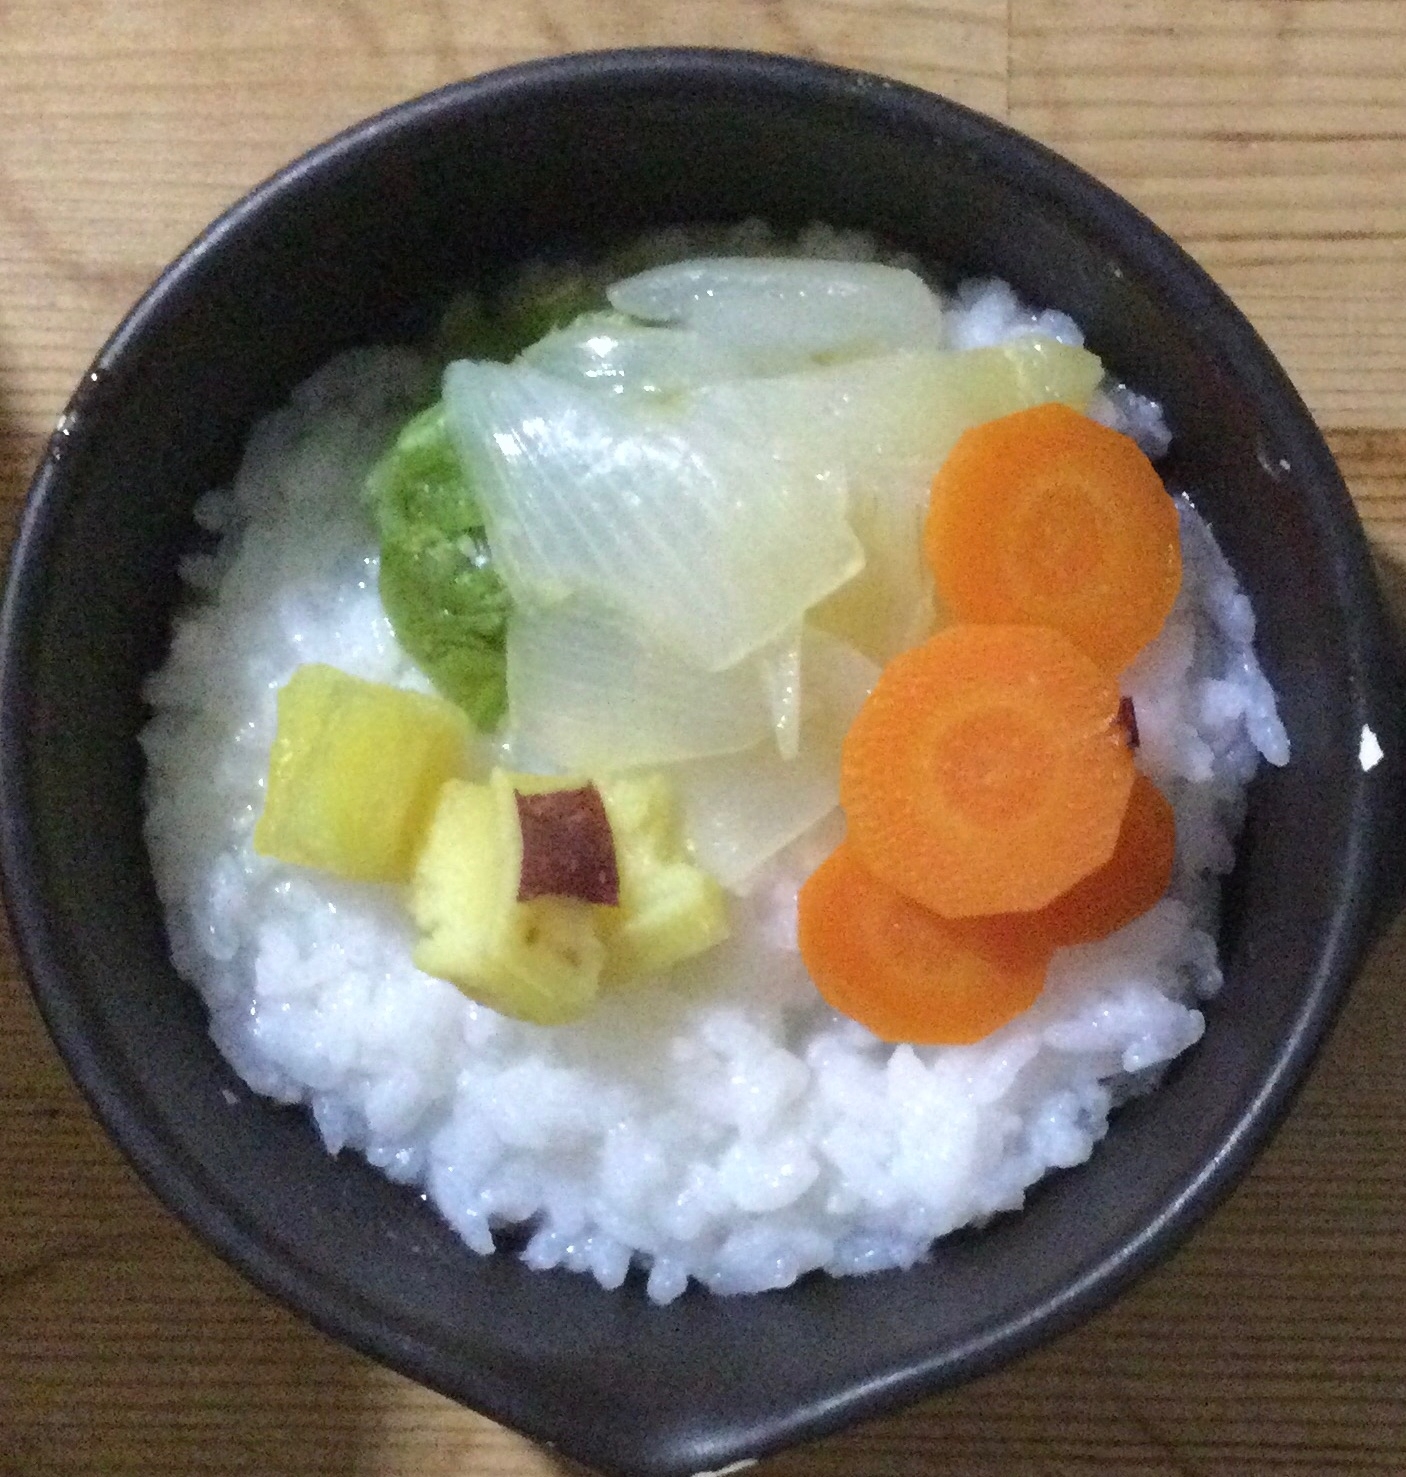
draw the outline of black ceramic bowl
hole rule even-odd
[[[1400,788],[1402,727],[1394,665],[1360,527],[1330,457],[1301,403],[1252,330],[1203,273],[1145,219],[1087,176],[1027,140],[943,100],[869,76],[752,54],[663,51],[577,57],[522,67],[440,92],[361,125],[295,164],[229,212],[165,273],[108,344],[75,396],[37,476],[13,563],[3,623],[3,863],[16,935],[57,1045],[106,1126],[165,1202],[252,1279],[352,1346],[586,1462],[617,1473],[688,1474],[770,1451],[987,1370],[1073,1323],[1162,1256],[1238,1177],[1287,1105],[1367,944]],[[1257,782],[1222,941],[1228,974],[1204,1038],[1156,1096],[1125,1108],[1089,1165],[1043,1184],[1023,1213],[943,1244],[914,1271],[835,1281],[817,1276],[786,1292],[732,1300],[697,1293],[659,1310],[634,1286],[608,1294],[586,1278],[468,1254],[432,1210],[355,1159],[327,1157],[308,1118],[249,1098],[233,1113],[223,1093],[239,1086],[207,1040],[203,1007],[172,971],[140,833],[139,683],[163,654],[194,497],[230,475],[251,423],[339,349],[421,334],[451,290],[566,243],[588,251],[661,223],[751,217],[792,228],[816,219],[877,231],[952,274],[994,273],[1075,316],[1114,371],[1164,402],[1176,439],[1169,475],[1193,488],[1259,611],[1263,662],[1280,694],[1294,762]],[[1368,771],[1359,760],[1369,727],[1387,756]]]

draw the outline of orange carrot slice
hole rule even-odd
[[[964,433],[934,479],[924,545],[942,603],[957,621],[1050,625],[1062,631],[1103,669],[1116,674],[1160,631],[1181,585],[1181,561],[1176,508],[1148,459],[1132,440],[1061,404],[1046,404],[987,422]]]
[[[1039,940],[1054,948],[1101,940],[1146,912],[1163,897],[1170,883],[1175,853],[1175,813],[1155,783],[1140,774],[1135,777],[1116,847],[1111,859],[1042,909],[969,919],[964,923],[994,946],[1009,946],[1020,940],[1033,947]]]
[[[1172,875],[1176,837],[1175,812],[1154,782],[1139,774],[1135,778],[1115,850],[1110,860],[1043,909],[1028,915],[1017,915],[1054,944],[1062,946],[1095,941],[1113,933],[1152,908],[1165,895]]]
[[[1036,940],[990,939],[965,924],[941,918],[875,878],[857,859],[849,844],[842,844],[803,884],[799,897],[799,939],[802,958],[821,995],[833,1008],[858,1021],[883,1040],[921,1044],[965,1044],[978,1041],[1029,1007],[1040,993],[1053,946]]]
[[[1118,716],[1117,684],[1059,632],[1045,627],[960,625],[948,628],[890,661],[847,734],[842,750],[840,792],[851,843],[862,864],[897,891],[949,918],[1040,909],[1109,860],[1117,842],[1134,776],[1133,761]]]

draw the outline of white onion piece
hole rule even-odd
[[[507,646],[509,720],[514,742],[564,770],[603,772],[738,752],[769,738],[776,724],[771,696],[771,663],[786,656],[768,653],[720,672],[709,673],[645,642],[615,616],[573,601],[547,608],[517,607],[509,620]]]
[[[844,486],[797,460],[811,414],[777,426],[744,394],[720,404],[695,405],[690,395],[673,415],[622,397],[604,397],[525,366],[463,361],[449,366],[443,386],[448,425],[483,510],[494,559],[515,602],[543,606],[574,596],[614,609],[647,639],[710,671],[731,667],[791,630],[806,609],[859,572],[864,552],[846,520]]]
[[[613,307],[642,320],[688,327],[743,354],[753,372],[774,373],[802,367],[808,360],[873,354],[908,348],[940,349],[944,343],[943,309],[939,297],[912,271],[877,264],[794,259],[721,257],[696,259],[655,268],[614,284],[606,293]]]
[[[705,384],[746,374],[746,362],[725,345],[687,329],[646,326],[616,313],[588,313],[525,349],[517,360],[555,377],[614,394],[673,396]]]
[[[973,425],[1054,399],[1083,410],[1103,375],[1099,359],[1088,351],[1049,340],[1027,339],[1000,347],[954,352],[902,351],[780,375],[705,385],[688,398],[691,423],[700,426],[742,424],[749,411],[767,427],[766,440],[814,477],[838,473],[852,482],[867,476],[879,484],[901,471],[910,478],[920,468],[925,474],[923,493],[958,437]]]
[[[803,686],[801,740],[796,758],[784,761],[769,741],[732,757],[700,760],[678,765],[670,771],[678,783],[685,819],[685,833],[700,864],[733,892],[745,892],[768,861],[834,810],[839,802],[839,758],[842,739],[878,677],[879,668],[851,646],[808,628],[803,645]]]
[[[820,368],[807,373],[705,387],[694,399],[723,409],[744,395],[772,424],[807,427],[794,453],[815,476],[837,476],[845,483],[850,521],[865,549],[864,570],[814,613],[816,623],[846,638],[880,662],[920,640],[933,623],[931,585],[921,551],[921,533],[932,479],[960,435],[976,424],[1055,399],[1083,409],[1102,376],[1101,362],[1086,350],[1029,338],[1008,346],[955,353],[902,353]]]
[[[800,742],[802,707],[802,627],[798,624],[794,631],[758,658],[762,687],[772,721],[773,734],[780,757],[788,760],[796,757]]]

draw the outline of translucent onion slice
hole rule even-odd
[[[614,284],[606,292],[613,307],[644,321],[682,326],[724,344],[745,357],[751,369],[765,374],[795,369],[814,359],[869,355],[907,348],[940,349],[944,343],[942,301],[914,272],[878,264],[795,259],[720,257],[691,260],[655,268]]]
[[[643,325],[619,313],[592,313],[546,336],[520,354],[518,362],[571,382],[610,393],[665,397],[675,396],[705,384],[746,374],[746,361],[726,345],[687,329]]]
[[[722,672],[709,673],[647,643],[612,614],[573,601],[547,608],[517,607],[509,620],[507,642],[509,720],[514,743],[562,769],[597,773],[737,752],[770,738],[775,728],[772,665],[786,662],[786,650],[753,658]]]
[[[806,610],[859,571],[864,553],[848,522],[843,482],[798,454],[812,416],[797,401],[788,422],[778,425],[744,393],[715,403],[696,403],[691,395],[670,415],[628,399],[601,396],[525,366],[464,361],[449,366],[444,384],[448,424],[484,512],[490,546],[509,591],[520,605],[546,606],[574,596],[613,609],[648,640],[709,671],[730,668],[788,633]]]
[[[816,465],[844,478],[851,524],[865,549],[865,569],[813,613],[815,623],[847,639],[880,663],[923,637],[933,624],[930,581],[920,553],[922,526],[932,479],[961,433],[975,424],[1053,399],[1084,409],[1102,377],[1101,363],[1088,351],[1047,340],[1027,339],[1006,346],[955,353],[891,355],[756,383],[748,387],[775,421],[786,424],[810,411],[810,432],[803,448]],[[719,386],[704,394],[727,397],[739,387]]]
[[[764,865],[838,806],[840,748],[845,734],[878,677],[879,667],[846,643],[807,628],[802,648],[802,716],[799,748],[794,760],[782,759],[774,743],[765,742],[733,757],[696,760],[670,770],[677,781],[685,816],[685,833],[700,864],[733,892],[745,892]]]
[[[772,721],[774,739],[780,757],[789,760],[796,757],[800,743],[802,710],[802,628],[799,624],[793,632],[758,658],[762,688]]]

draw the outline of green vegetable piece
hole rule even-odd
[[[509,348],[496,318],[487,308],[481,294],[466,290],[451,299],[441,314],[431,346],[431,353],[441,365],[463,358],[506,360],[511,358],[514,351]]]
[[[511,601],[493,565],[480,510],[448,436],[441,404],[414,416],[369,476],[367,485],[381,539],[380,592],[383,606],[401,644],[445,696],[465,710],[481,730],[493,729],[506,708],[506,623]]]
[[[587,275],[576,266],[537,267],[499,301],[496,327],[501,343],[509,352],[499,357],[511,358],[553,331],[565,327],[584,313],[609,309],[602,278]]]
[[[550,332],[567,326],[583,313],[608,309],[603,275],[590,275],[572,264],[536,267],[516,280],[491,302],[478,292],[466,290],[452,298],[442,312],[430,349],[441,365],[463,358],[508,362]]]

